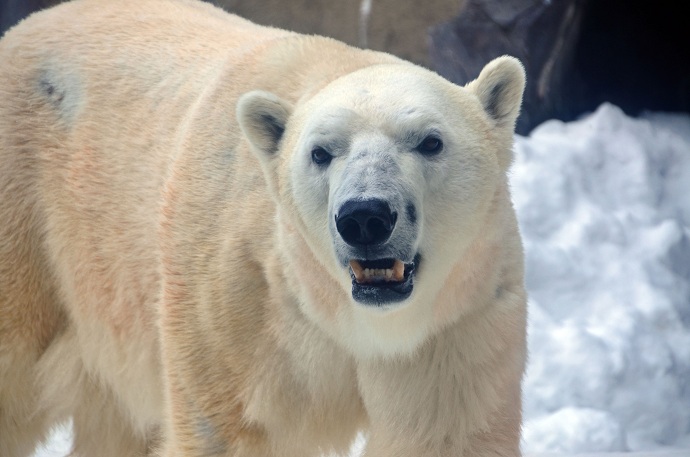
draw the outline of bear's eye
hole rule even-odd
[[[416,149],[421,153],[425,155],[433,155],[439,153],[443,148],[443,143],[438,137],[433,135],[429,135],[418,145]]]
[[[331,154],[327,152],[324,148],[318,146],[313,148],[311,152],[311,157],[313,162],[318,165],[326,165],[330,163],[333,158]]]

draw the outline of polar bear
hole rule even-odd
[[[525,77],[517,59],[503,56],[489,63],[473,82],[461,88],[427,70],[383,53],[356,49],[330,39],[261,27],[194,0],[77,0],[34,15],[7,33],[0,43],[0,413],[0,456],[28,456],[53,424],[72,418],[75,456],[299,457],[346,452],[359,431],[366,435],[365,456],[520,456],[521,384],[526,352],[522,249],[506,176]]]

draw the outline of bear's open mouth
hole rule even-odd
[[[363,260],[353,259],[349,262],[352,281],[352,295],[355,300],[364,304],[377,305],[382,305],[403,300],[409,297],[412,291],[415,270],[419,260],[418,254],[412,263],[404,263],[401,259],[388,258],[373,260]]]

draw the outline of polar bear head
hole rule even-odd
[[[420,294],[436,294],[444,278],[470,241],[480,234],[486,213],[511,160],[512,133],[521,101],[525,77],[521,64],[512,57],[500,57],[487,65],[476,80],[461,88],[426,70],[404,63],[374,65],[336,78],[317,92],[292,104],[269,92],[254,91],[241,96],[236,111],[240,127],[262,165],[267,183],[284,216],[292,221],[326,271],[335,278],[356,305],[379,309],[396,309]]]

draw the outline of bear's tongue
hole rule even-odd
[[[356,282],[362,284],[378,282],[402,282],[404,279],[404,273],[405,265],[400,259],[387,259],[376,261],[359,261],[352,259],[349,264],[355,278]]]

